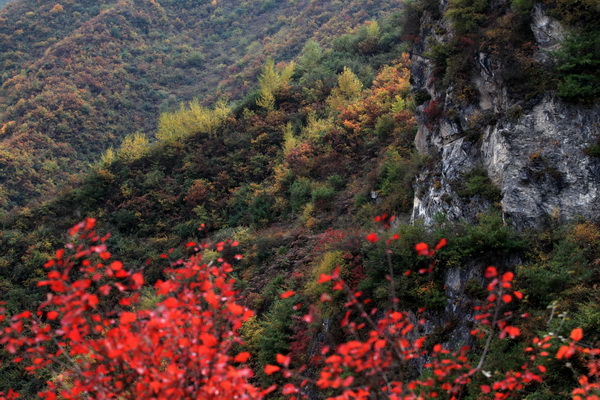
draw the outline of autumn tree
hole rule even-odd
[[[363,53],[367,54],[371,54],[375,52],[379,47],[380,33],[380,24],[376,21],[368,21],[366,25],[365,30],[366,35],[365,39],[359,43],[359,48]]]
[[[216,131],[229,116],[231,112],[226,100],[222,99],[217,102],[212,110],[201,105],[197,98],[186,104],[182,103],[177,111],[162,113],[159,118],[158,131],[156,135],[157,140],[165,142],[182,140],[194,134],[207,134],[214,136]]]
[[[127,162],[140,158],[149,150],[149,141],[146,135],[142,133],[138,132],[126,136],[120,146],[117,156],[119,160]],[[105,161],[109,161],[111,156],[109,150],[105,156],[105,157],[109,157]]]
[[[293,62],[286,65],[280,70],[276,67],[273,59],[268,59],[259,78],[259,97],[256,103],[259,106],[268,110],[273,110],[275,106],[275,93],[281,88],[289,84],[295,68],[295,64]]]
[[[349,103],[358,99],[363,89],[363,85],[358,78],[352,71],[352,70],[344,66],[343,72],[338,75],[338,84],[332,91],[330,96],[328,97],[327,101],[330,107],[335,110],[349,104]]]

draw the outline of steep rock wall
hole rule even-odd
[[[434,45],[451,40],[454,35],[446,18],[435,20],[426,12],[422,20],[421,45],[415,47],[412,70],[415,90],[428,93],[432,100],[419,106],[419,127],[416,140],[418,150],[432,158],[431,166],[417,177],[412,219],[432,224],[436,214],[441,213],[451,220],[472,219],[479,213],[495,205],[500,208],[507,221],[518,227],[535,226],[553,220],[569,220],[579,217],[597,219],[600,215],[600,159],[586,155],[585,149],[595,142],[600,132],[600,105],[579,105],[567,104],[550,91],[526,100],[511,96],[500,71],[512,66],[502,65],[484,52],[479,52],[473,57],[469,83],[477,90],[477,101],[466,101],[458,95],[461,88],[451,85],[441,90],[432,73],[432,64],[426,56]],[[548,51],[556,50],[565,33],[559,23],[548,15],[540,4],[536,4],[531,13],[530,28],[535,40],[535,58],[542,68],[553,60]],[[466,177],[474,168],[484,171],[489,179],[499,191],[499,199],[461,193]],[[431,122],[431,110],[433,101],[440,102],[438,119]],[[447,7],[446,1],[440,1],[440,12]],[[502,1],[495,7],[508,7],[507,1]]]

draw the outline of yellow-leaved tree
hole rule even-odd
[[[159,119],[158,130],[156,137],[159,141],[177,141],[198,133],[205,133],[211,135],[215,135],[217,130],[226,118],[230,115],[231,111],[226,100],[222,99],[217,102],[212,110],[201,105],[196,98],[187,104],[182,103],[178,111],[162,113]]]
[[[139,132],[135,132],[137,133],[127,135],[124,139],[119,149],[117,156],[119,160],[126,162],[135,160],[142,157],[149,149],[149,141],[145,134]]]
[[[355,74],[348,68],[345,66],[343,72],[338,75],[338,85],[332,91],[327,100],[327,102],[332,109],[336,110],[349,104],[359,98],[363,88],[363,85]]]
[[[276,66],[273,59],[268,59],[259,78],[259,97],[256,103],[259,107],[262,107],[268,110],[273,110],[275,106],[275,95],[278,90],[288,85],[295,69],[295,64],[292,62],[284,66],[280,71]]]

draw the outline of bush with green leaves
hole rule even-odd
[[[312,192],[312,202],[317,208],[322,209],[326,209],[330,207],[333,200],[335,198],[336,192],[335,188],[327,184],[316,184]]]
[[[488,176],[487,171],[479,165],[467,173],[463,175],[463,180],[458,185],[456,192],[462,197],[478,197],[489,201],[493,203],[501,200],[501,193]]]
[[[290,190],[290,205],[293,214],[297,213],[311,200],[312,196],[312,182],[308,178],[300,177],[291,185]]]
[[[449,0],[446,15],[452,21],[454,29],[460,34],[474,33],[479,29],[486,18],[486,12],[488,5],[488,0]]]
[[[477,223],[439,221],[436,225],[433,234],[436,239],[443,237],[447,238],[448,244],[440,255],[440,261],[442,265],[453,266],[466,266],[466,262],[475,260],[485,263],[501,263],[524,252],[529,246],[527,236],[520,233],[504,222],[500,213],[495,211],[478,215]]]
[[[515,9],[519,12],[522,13],[526,13],[530,12],[534,4],[534,0],[511,0],[511,7]]]
[[[562,240],[555,244],[553,249],[550,253],[548,260],[541,261],[537,263],[524,265],[518,272],[522,280],[522,284],[530,302],[536,306],[541,307],[545,307],[558,299],[565,289],[588,281],[595,273],[593,269],[589,269],[589,263],[579,245],[571,239],[567,238]]]
[[[383,198],[383,207],[385,212],[392,213],[403,213],[407,212],[412,208],[414,193],[412,185],[414,177],[422,162],[422,157],[414,153],[407,156],[394,149],[390,149],[386,153],[376,186],[379,196]]]
[[[589,146],[585,149],[585,152],[588,156],[593,157],[600,158],[600,136],[598,136],[596,140]]]
[[[600,29],[587,32],[571,32],[564,40],[561,45],[561,49],[554,53],[557,60],[557,64],[556,69],[559,75],[558,91],[558,95],[565,100],[573,102],[591,102],[600,98]]]

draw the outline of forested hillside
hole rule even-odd
[[[14,50],[3,52],[5,107],[4,147],[3,176],[8,209],[39,195],[38,203],[3,216],[0,234],[0,270],[1,308],[0,392],[19,391],[27,399],[45,390],[44,398],[115,395],[125,398],[192,398],[217,381],[215,399],[230,399],[238,390],[250,398],[345,398],[596,399],[600,329],[600,221],[592,207],[600,171],[595,131],[580,121],[595,121],[598,95],[593,82],[600,56],[594,49],[597,15],[594,0],[578,0],[575,10],[568,1],[480,1],[348,2],[262,1],[249,3],[165,1],[97,2],[71,1],[36,9],[51,25],[33,24],[39,16],[18,13],[40,2],[19,0],[1,15],[14,26],[36,26],[0,36]],[[541,136],[538,119],[552,132],[564,127],[571,136],[515,151],[492,152],[500,140],[531,143]],[[569,31],[559,52],[546,52],[533,31],[538,21]],[[513,213],[508,200],[517,192],[529,193],[544,214]],[[517,186],[495,169],[498,153],[516,166],[525,158]],[[586,217],[551,208],[563,196],[586,212]],[[575,176],[563,171],[572,161],[584,166]],[[101,153],[86,174],[71,176]],[[522,65],[517,77],[505,68],[506,63]],[[71,189],[51,194],[69,176]],[[574,97],[570,84],[590,89]]]
[[[392,1],[370,3],[360,0],[342,4],[338,2],[276,1],[249,2],[145,1],[82,0],[51,4],[30,0],[20,0],[0,13],[0,141],[0,206],[5,210],[24,205],[41,196],[49,196],[69,184],[110,146],[119,144],[126,135],[141,132],[152,136],[160,112],[177,108],[179,103],[197,97],[209,105],[221,97],[234,102],[253,89],[259,68],[269,56],[278,61],[289,60],[297,54],[311,37],[327,46],[328,39],[393,8]]]

